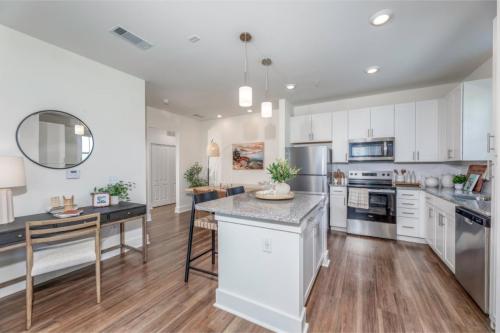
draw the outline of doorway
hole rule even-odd
[[[151,201],[152,207],[156,207],[175,203],[176,191],[176,147],[172,145],[155,144],[151,144]]]

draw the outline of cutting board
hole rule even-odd
[[[473,192],[481,192],[484,183],[483,176],[487,169],[487,165],[480,165],[470,164],[467,173],[467,177],[471,174],[477,174],[481,175],[473,190]]]

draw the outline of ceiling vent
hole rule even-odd
[[[151,48],[153,45],[148,42],[140,37],[128,31],[122,27],[118,26],[109,31],[113,34],[127,41],[137,47],[143,50],[147,50]]]
[[[192,35],[188,37],[188,40],[192,43],[196,43],[200,41],[202,39],[197,35]]]
[[[204,118],[202,115],[198,114],[193,114],[193,118],[194,117],[201,119]]]

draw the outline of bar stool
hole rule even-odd
[[[199,218],[196,217],[196,212],[195,205],[199,203],[205,202],[218,199],[219,197],[216,191],[212,191],[203,193],[194,194],[191,212],[190,227],[189,232],[187,253],[185,267],[185,282],[188,282],[190,269],[194,270],[217,277],[219,274],[190,265],[192,262],[197,259],[208,253],[211,253],[212,265],[215,264],[215,256],[217,253],[215,247],[215,234],[217,230],[217,222],[212,214],[207,215]],[[206,250],[199,254],[191,258],[192,250],[192,246],[194,230],[194,227],[210,230],[211,232],[211,248]]]
[[[235,187],[229,188],[226,190],[226,195],[229,196],[237,195],[238,194],[245,193],[245,189],[244,186],[239,186]]]

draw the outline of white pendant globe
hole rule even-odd
[[[241,86],[239,89],[239,103],[240,107],[248,107],[252,106],[252,88],[249,86]]]
[[[261,105],[261,117],[264,118],[272,118],[272,102],[262,102]]]

